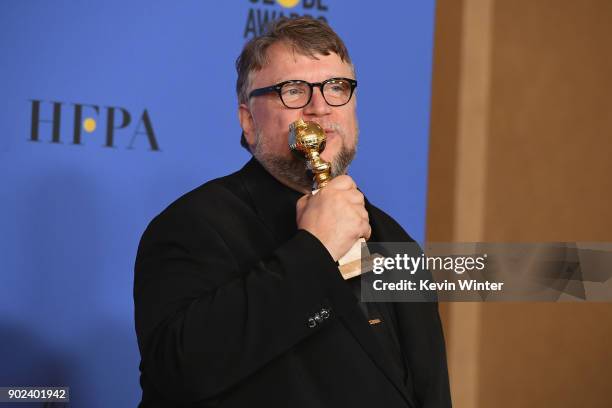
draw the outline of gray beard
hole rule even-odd
[[[291,185],[306,190],[311,190],[313,187],[313,178],[312,174],[307,168],[306,161],[292,154],[290,157],[285,157],[267,153],[265,147],[265,137],[259,132],[256,133],[256,142],[252,150],[254,156],[264,167],[270,173],[278,179],[287,182]],[[345,174],[349,166],[356,154],[356,147],[348,149],[343,141],[340,152],[331,160],[331,173],[332,177]]]

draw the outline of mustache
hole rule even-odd
[[[326,131],[330,130],[340,134],[344,134],[344,128],[338,123],[332,122],[327,126],[323,127],[325,131]]]
[[[336,122],[332,122],[317,120],[310,120],[313,122],[317,123],[326,133],[329,132],[333,132],[338,133],[344,135],[345,133],[344,129],[342,125]]]

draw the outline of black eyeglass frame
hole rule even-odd
[[[302,80],[288,80],[274,85],[253,90],[249,93],[248,98],[249,99],[255,96],[259,96],[271,93],[276,92],[284,106],[290,109],[302,109],[310,103],[315,87],[318,87],[326,103],[330,106],[337,107],[346,105],[351,99],[358,82],[353,79],[341,77],[334,77],[321,82],[313,83]],[[310,94],[306,103],[299,107],[291,107],[286,104],[282,97],[281,90],[283,86],[290,83],[300,83],[307,84],[310,89]],[[348,82],[351,87],[349,96],[346,102],[341,104],[331,104],[325,97],[323,91],[323,87],[328,83],[339,80],[343,80]]]

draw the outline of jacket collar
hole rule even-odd
[[[252,157],[239,172],[243,184],[251,200],[252,205],[258,215],[269,229],[279,243],[283,242],[289,239],[297,231],[296,216],[296,205],[297,201],[303,194],[283,184],[274,177],[253,157]]]

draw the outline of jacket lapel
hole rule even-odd
[[[388,362],[382,349],[374,335],[371,328],[358,307],[355,307],[352,311],[341,318],[344,325],[360,344],[364,350],[383,373],[400,393],[404,398],[410,407],[417,407],[411,396],[407,392],[406,387],[403,383],[402,375]]]

